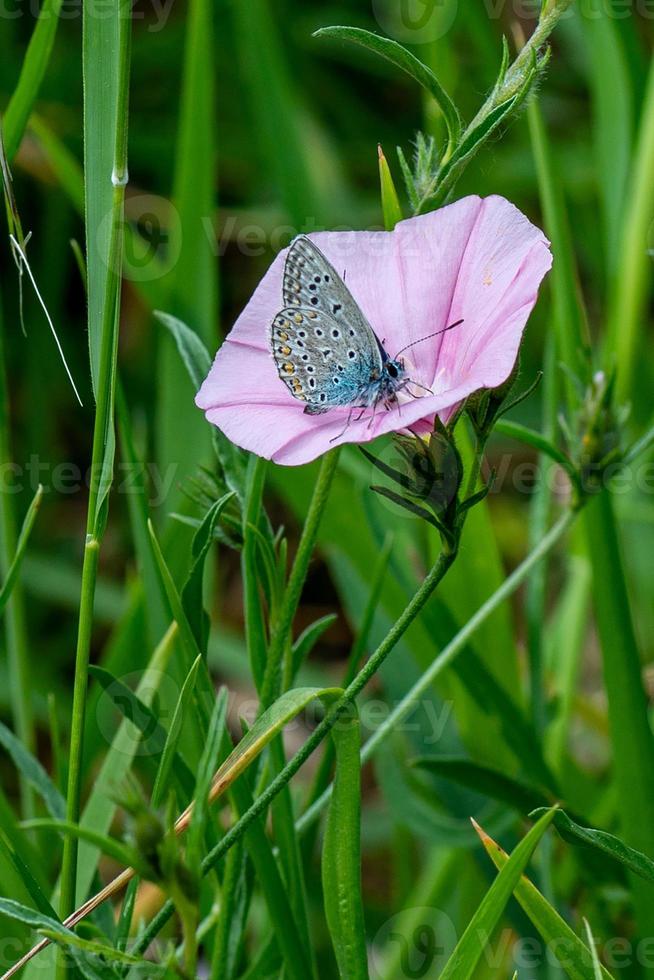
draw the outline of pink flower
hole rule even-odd
[[[366,443],[384,433],[433,424],[435,413],[446,419],[460,402],[479,389],[497,387],[506,380],[514,367],[525,324],[536,300],[538,288],[552,261],[549,245],[542,232],[508,201],[496,196],[482,199],[473,195],[430,214],[402,221],[392,232],[321,232],[309,236],[346,280],[346,284],[391,358],[402,348],[461,319],[461,325],[412,347],[404,356],[407,373],[417,383],[410,393],[400,393],[399,403],[387,408],[379,405],[371,423],[371,409],[359,421],[355,411],[348,426],[349,408],[333,408],[321,415],[308,415],[280,378],[270,348],[271,323],[283,306],[281,286],[286,250],[276,257],[218,352],[213,365],[196,398],[196,403],[235,444],[283,465],[305,464],[342,442]]]

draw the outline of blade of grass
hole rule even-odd
[[[241,560],[244,600],[245,636],[251,673],[257,690],[261,689],[266,667],[266,652],[267,642],[265,625],[257,572],[257,544],[254,529],[258,528],[261,511],[261,503],[267,463],[262,459],[253,455],[249,459],[247,468],[243,517],[243,547]]]
[[[594,980],[592,953],[582,941],[527,877],[523,875],[514,889],[514,895],[545,942],[547,949],[551,949],[560,960],[561,964],[570,980]],[[500,870],[506,866],[510,858],[497,843],[479,828],[477,828],[481,841],[496,867]],[[599,980],[612,980],[610,973],[602,967]]]
[[[583,15],[578,18],[586,38],[586,49],[590,67],[589,83],[593,102],[593,134],[597,174],[599,178],[603,213],[606,260],[609,282],[615,284],[617,276],[623,274],[621,270],[620,230],[623,216],[631,159],[633,134],[634,99],[624,46],[620,32],[611,14],[599,0],[592,0]]]
[[[210,232],[215,206],[216,162],[215,81],[214,6],[207,0],[190,0],[187,14],[172,201],[179,217],[170,247],[177,259],[171,271],[161,282],[162,296],[168,297],[163,305],[190,325],[209,348],[215,347],[218,324],[217,251]],[[175,466],[177,487],[196,470],[199,463],[210,458],[210,431],[192,401],[195,392],[191,389],[170,336],[163,334],[159,337],[158,400],[156,423],[157,457],[161,467]],[[180,495],[177,489],[165,503],[168,511],[180,508]],[[172,548],[165,553],[172,558]]]
[[[26,514],[19,534],[12,562],[5,576],[0,592],[0,613],[1,615],[10,597],[19,573],[30,535],[39,510],[43,495],[43,488],[40,484]]]
[[[440,980],[467,980],[472,977],[486,945],[490,940],[493,932],[529,860],[554,817],[555,809],[551,809],[536,823],[515,849],[493,883],[465,930],[440,976]]]
[[[616,278],[612,295],[609,299],[609,314],[606,352],[608,366],[617,363],[616,386],[616,398],[619,403],[633,401],[637,395],[634,378],[637,366],[642,325],[645,319],[647,297],[651,289],[651,257],[647,251],[648,234],[654,219],[654,185],[650,177],[654,169],[654,62],[652,62],[642,110],[634,158],[629,183],[629,192],[624,209],[620,239],[620,274]],[[649,403],[642,406],[636,397],[636,408],[649,410]]]
[[[156,809],[164,803],[167,794],[172,768],[174,764],[181,731],[192,696],[197,674],[201,661],[199,656],[194,662],[189,671],[179,696],[168,731],[156,778],[151,795],[151,806]]]
[[[122,387],[118,382],[116,396],[116,411],[121,451],[123,462],[130,472],[131,491],[128,495],[128,504],[132,536],[139,570],[147,600],[144,604],[150,642],[150,648],[154,648],[157,641],[164,633],[168,625],[169,619],[158,585],[158,572],[149,538],[148,525],[148,509],[144,476],[144,467],[136,451],[129,410]]]
[[[0,744],[10,756],[16,768],[36,791],[44,802],[49,812],[56,818],[62,818],[65,812],[65,801],[36,757],[26,749],[22,741],[15,736],[7,727],[0,723]]]
[[[85,170],[88,312],[91,370],[96,398],[91,471],[92,475],[87,511],[87,537],[84,552],[74,684],[66,818],[72,823],[80,822],[82,756],[95,590],[100,544],[107,518],[108,496],[112,480],[114,444],[113,415],[118,328],[120,305],[123,238],[122,232],[125,188],[127,181],[127,138],[131,29],[131,21],[125,0],[115,0],[109,17],[85,8],[83,27]],[[60,909],[62,919],[72,911],[76,903],[78,843],[74,838],[66,838],[62,863]],[[62,960],[59,976],[64,978],[68,972]]]
[[[47,68],[59,21],[59,15],[63,0],[46,0],[39,11],[38,18],[22,63],[20,77],[5,111],[2,124],[7,157],[10,162],[17,151],[23,136]]]

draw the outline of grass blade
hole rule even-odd
[[[18,576],[29,538],[40,507],[43,495],[43,488],[40,484],[28,509],[20,531],[13,559],[0,590],[0,615],[2,613],[11,593]]]
[[[5,148],[8,160],[12,160],[20,144],[47,68],[59,21],[59,15],[63,0],[45,0],[39,12],[38,18],[23,60],[20,76],[16,87],[7,106],[2,122]]]
[[[652,61],[642,113],[630,180],[630,190],[624,211],[620,244],[620,275],[616,277],[614,292],[609,301],[609,319],[606,355],[609,367],[615,361],[617,365],[616,380],[616,396],[618,403],[632,401],[639,388],[634,384],[638,360],[639,344],[648,295],[651,289],[651,257],[647,250],[648,233],[654,216],[654,185],[650,177],[654,169],[654,63]],[[636,407],[641,413],[649,411],[649,401],[636,400]]]
[[[10,756],[17,770],[39,795],[45,804],[48,811],[54,818],[61,819],[65,813],[65,801],[38,760],[25,748],[20,740],[4,725],[0,721],[0,743]]]
[[[186,677],[176,705],[167,735],[151,796],[151,806],[156,809],[163,804],[167,793],[173,764],[177,764],[176,755],[182,729],[191,700],[201,658],[197,657]]]
[[[515,886],[514,895],[540,934],[546,944],[558,957],[570,980],[593,980],[596,976],[593,967],[593,960],[591,952],[527,877],[523,875]],[[498,869],[503,869],[509,861],[509,855],[479,827],[478,832],[485,849]],[[612,980],[611,975],[606,969],[601,967],[600,980]]]
[[[554,817],[556,811],[552,809],[545,813],[517,846],[493,883],[467,927],[441,974],[440,980],[468,980],[473,977],[486,943],[490,941],[491,936],[525,868],[538,844]]]

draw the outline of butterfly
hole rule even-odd
[[[308,237],[300,236],[291,243],[285,262],[282,289],[284,307],[275,317],[271,326],[270,345],[279,376],[294,397],[305,404],[304,413],[315,416],[339,407],[374,409],[380,404],[389,409],[398,403],[398,393],[411,384],[423,387],[409,377],[402,358],[389,356],[341,277],[317,246]]]

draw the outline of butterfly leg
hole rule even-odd
[[[346,423],[342,431],[332,438],[330,440],[330,444],[341,438],[350,426],[353,412],[355,406],[351,407],[347,417]]]
[[[402,388],[406,387],[408,391],[408,385],[413,385],[432,395],[434,394],[432,389],[419,383],[412,379],[407,379],[406,383]],[[412,392],[408,392],[415,397],[420,397],[418,396],[414,396]]]

